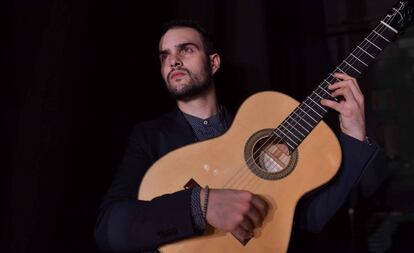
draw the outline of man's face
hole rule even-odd
[[[170,93],[175,99],[182,100],[189,99],[207,90],[211,86],[212,72],[209,58],[205,53],[201,36],[195,29],[184,27],[186,28],[174,28],[167,31],[160,40],[159,47],[159,56],[161,64],[161,73],[164,80]]]

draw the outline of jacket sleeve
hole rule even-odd
[[[341,167],[337,175],[326,185],[313,192],[303,199],[298,206],[298,226],[303,230],[315,233],[320,232],[324,226],[341,206],[345,201],[348,195],[356,184],[364,171],[377,156],[379,149],[378,145],[374,143],[369,144],[358,140],[345,134],[341,133],[339,137],[342,149],[342,162]]]
[[[129,143],[116,176],[102,202],[95,228],[95,239],[99,247],[103,251],[114,251],[118,252],[131,251],[137,252],[149,250],[153,250],[166,243],[196,235],[199,231],[194,228],[191,213],[191,190],[185,190],[155,198],[150,201],[145,201],[137,200],[137,196],[139,184],[147,170],[153,162],[149,154],[146,141],[149,137],[139,127],[135,127],[130,137]]]

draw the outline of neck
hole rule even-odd
[[[218,113],[219,109],[216,96],[214,84],[212,84],[210,89],[206,90],[205,92],[187,100],[177,100],[177,105],[180,110],[185,113],[200,118],[205,119],[210,117]]]

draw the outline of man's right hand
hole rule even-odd
[[[254,229],[261,226],[265,217],[267,216],[268,207],[267,203],[259,196],[247,191],[223,189],[210,189],[207,210],[207,217],[206,217],[208,224],[220,230],[233,233],[238,239],[243,241],[252,238],[254,235]],[[202,189],[200,193],[200,198],[201,206],[204,207],[205,189]]]

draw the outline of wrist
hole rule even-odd
[[[341,131],[345,134],[349,136],[362,142],[364,142],[366,140],[366,136],[365,131],[363,132],[355,132]]]

